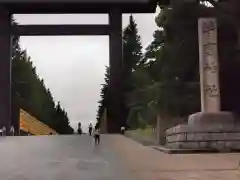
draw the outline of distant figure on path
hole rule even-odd
[[[81,123],[79,121],[78,126],[78,134],[80,134],[81,136],[82,132]]]
[[[90,123],[89,126],[89,134],[91,137],[93,128],[92,126],[92,123]]]
[[[121,134],[124,134],[125,132],[125,127],[123,126],[121,126]]]
[[[99,145],[100,143],[100,129],[99,128],[95,128],[94,133],[94,135],[95,145]]]
[[[13,136],[15,135],[14,127],[12,126],[11,125],[10,131],[10,135]]]
[[[6,136],[6,128],[7,127],[3,126],[2,131],[2,136]]]

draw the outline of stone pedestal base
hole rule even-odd
[[[179,149],[194,149],[198,150],[201,149],[205,150],[209,149],[222,151],[223,150],[240,150],[240,124],[236,124],[234,118],[233,114],[229,112],[207,113],[200,112],[189,116],[188,123],[176,126],[167,130],[166,131],[166,141],[167,141],[166,145],[168,148]]]

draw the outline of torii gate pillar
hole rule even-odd
[[[122,62],[123,62],[122,33],[122,16],[121,12],[117,9],[113,9],[109,14],[109,21],[110,29],[111,29],[109,38],[110,66],[110,77],[109,92],[110,100],[107,112],[107,125],[108,133],[113,133],[120,132],[121,122],[124,121],[123,116],[123,109],[124,105],[123,98],[123,66]]]
[[[0,127],[1,129],[4,125],[7,131],[8,131],[11,120],[11,51],[12,47],[11,38],[11,14],[3,8],[0,7],[0,59]]]

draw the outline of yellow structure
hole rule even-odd
[[[33,135],[42,135],[57,134],[55,130],[52,129],[48,126],[38,120],[34,117],[29,114],[25,111],[21,109],[20,110],[20,130]]]

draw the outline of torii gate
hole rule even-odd
[[[0,70],[1,74],[0,79],[0,125],[9,128],[11,124],[12,110],[11,87],[11,36],[14,35],[24,36],[59,35],[109,35],[110,61],[110,96],[111,106],[108,110],[108,118],[107,129],[109,133],[119,132],[121,123],[124,119],[122,111],[123,105],[123,93],[122,88],[123,84],[122,73],[123,66],[122,57],[122,13],[154,13],[156,8],[156,0],[0,0]],[[11,24],[11,18],[13,14],[72,14],[75,13],[89,13],[93,14],[102,13],[109,14],[109,25],[20,25],[14,28]]]

